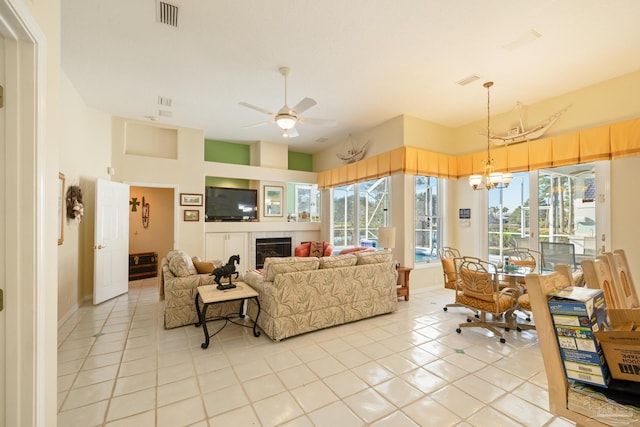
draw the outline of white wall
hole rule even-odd
[[[640,200],[637,196],[638,192],[633,188],[640,175],[640,156],[613,160],[611,167],[611,217],[612,235],[609,250],[616,249],[624,249],[629,262],[632,276],[635,282],[636,292],[640,295],[640,226],[638,226],[638,212],[640,212]]]
[[[115,117],[112,120],[112,162],[116,172],[113,179],[117,181],[133,182],[142,187],[145,183],[175,185],[177,189],[176,193],[187,193],[204,194],[205,176],[245,179],[250,179],[259,191],[259,201],[261,205],[263,185],[277,185],[286,187],[286,182],[317,183],[317,173],[286,170],[286,164],[278,163],[267,153],[255,152],[259,147],[252,147],[252,153],[259,156],[257,163],[267,162],[271,167],[240,165],[203,161],[204,137],[202,130],[179,127]],[[180,207],[176,201],[176,216],[178,223],[178,231],[176,237],[176,247],[192,254],[203,256],[205,249],[204,232],[223,232],[240,228],[246,231],[293,230],[296,226],[286,222],[286,213],[282,217],[266,218],[260,217],[260,223],[224,224],[204,223],[204,207]],[[151,132],[158,127],[177,129],[177,158],[173,159],[126,154],[126,128],[129,123],[135,123],[139,130],[147,127]],[[199,209],[201,221],[189,222],[182,221],[184,209]],[[261,147],[273,146],[284,147],[280,144],[259,143]],[[311,230],[317,232],[320,226],[314,223]],[[276,158],[282,160],[282,150]]]
[[[93,253],[95,182],[97,178],[108,179],[107,167],[111,165],[111,116],[86,106],[65,73],[61,73],[60,84],[61,90],[60,103],[61,107],[60,122],[61,135],[60,148],[59,171],[65,174],[66,186],[79,185],[82,191],[85,208],[83,221],[79,225],[74,221],[64,220],[64,244],[58,247],[58,320],[63,319],[75,310],[80,303],[91,296],[93,291]]]
[[[368,143],[365,157],[374,156],[391,150],[403,146],[405,121],[403,116],[397,116],[371,129],[352,135],[353,140],[358,144]],[[313,155],[313,167],[314,171],[322,171],[340,166],[344,163],[335,155],[339,153],[345,153],[350,147],[349,140],[345,140],[332,145],[321,151]]]

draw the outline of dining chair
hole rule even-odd
[[[536,322],[539,347],[542,354],[548,386],[549,402],[549,408],[552,413],[568,417],[572,411],[567,410],[567,396],[568,382],[566,378],[564,365],[561,357],[555,330],[548,306],[548,295],[555,291],[573,285],[572,269],[565,265],[559,265],[551,274],[530,274],[526,276],[531,301],[531,305]],[[590,423],[582,423],[578,425],[600,425],[589,419]]]
[[[456,302],[479,313],[478,317],[468,316],[466,323],[460,323],[455,331],[461,334],[462,328],[473,327],[479,327],[487,329],[499,337],[502,344],[506,342],[501,330],[509,331],[513,327],[518,327],[512,319],[512,314],[516,307],[517,295],[517,289],[513,287],[500,287],[497,265],[481,260],[467,257],[462,259],[457,269],[459,279],[457,283],[458,289]],[[493,317],[488,321],[488,315]]]
[[[624,307],[622,308],[640,308],[640,303],[632,277],[626,255],[624,249],[617,249],[612,252],[606,252],[604,254],[609,262],[619,300]]]
[[[574,244],[570,243],[552,242],[540,242],[542,270],[553,271],[556,264],[567,264],[574,268],[577,266]]]
[[[604,291],[605,299],[609,308],[620,309],[636,308],[640,307],[636,290],[629,271],[627,259],[624,250],[620,249],[611,252],[606,252],[599,256],[594,260],[583,260],[581,264],[583,269],[587,286],[591,288],[601,289]]]
[[[531,322],[532,316],[526,284],[526,280],[524,275],[539,272],[540,266],[541,252],[527,248],[517,247],[510,250],[506,253],[509,258],[509,263],[518,267],[518,273],[523,275],[518,278],[517,282],[521,287],[521,291],[518,297],[518,306],[515,315],[522,318],[527,322]],[[535,329],[535,325],[524,323],[518,325],[523,329]]]
[[[509,263],[516,266],[525,274],[537,272],[540,266],[541,252],[527,248],[520,247],[516,247],[505,252],[506,256],[509,256]]]
[[[584,260],[581,263],[587,287],[595,289],[602,289],[604,293],[606,303],[608,308],[624,308],[617,291],[609,262],[606,256],[600,255],[596,259]]]
[[[461,260],[461,256],[459,250],[451,247],[446,246],[439,249],[439,254],[443,271],[444,286],[445,288],[454,290],[456,293],[455,301],[457,301],[457,284],[456,286],[457,278],[456,263]],[[449,307],[465,307],[457,302],[446,304],[442,310],[447,311]]]

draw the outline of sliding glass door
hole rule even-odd
[[[563,245],[553,245],[575,254],[575,264],[579,264],[580,260],[596,257],[596,177],[594,163],[580,164],[540,170],[538,180],[538,197],[539,237],[544,258],[544,250],[555,250],[548,243]]]
[[[530,247],[530,205],[529,172],[513,173],[513,179],[508,188],[495,188],[488,191],[488,240],[489,260],[496,263],[503,259],[505,252],[514,247]]]

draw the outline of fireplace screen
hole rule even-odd
[[[256,268],[259,269],[264,267],[264,260],[268,257],[287,257],[292,255],[292,241],[290,237],[284,237],[282,238],[264,238],[256,239]]]

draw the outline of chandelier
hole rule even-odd
[[[487,139],[487,160],[482,162],[484,166],[484,171],[482,175],[477,174],[469,176],[469,185],[475,190],[485,189],[489,190],[495,188],[504,188],[508,187],[512,180],[512,174],[508,172],[506,173],[496,172],[494,166],[494,159],[491,158],[490,153],[490,89],[493,85],[493,82],[486,82],[482,85],[487,89],[487,129],[486,133]]]

